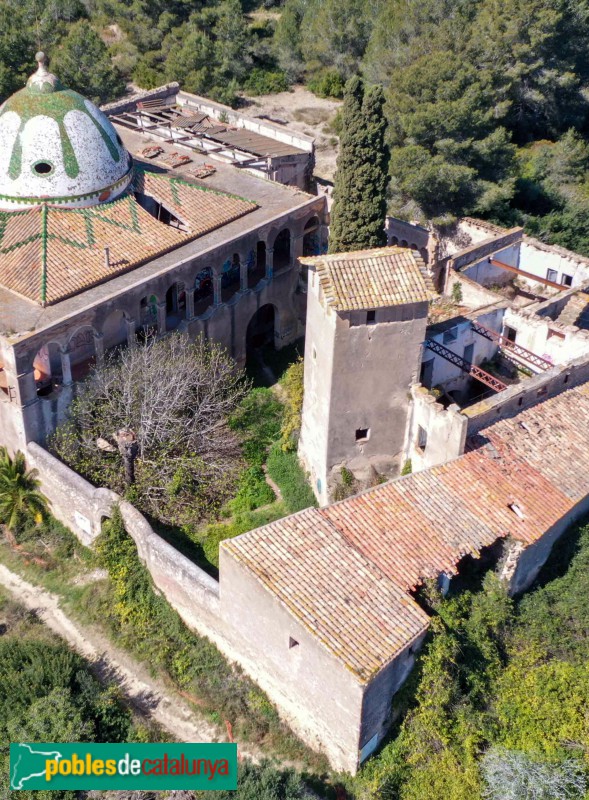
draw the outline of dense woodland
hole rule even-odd
[[[146,88],[177,79],[185,88],[236,105],[243,93],[256,94],[283,90],[300,81],[320,95],[342,97],[344,82],[360,72],[369,85],[382,85],[386,96],[387,140],[390,150],[389,210],[408,219],[433,219],[443,225],[459,214],[475,214],[507,225],[520,224],[539,238],[589,254],[589,187],[585,177],[589,156],[588,90],[589,78],[589,5],[586,0],[284,0],[283,4],[266,0],[261,6],[253,0],[170,0],[2,0],[0,7],[0,99],[21,86],[33,66],[33,54],[40,45],[52,55],[54,68],[67,83],[103,103],[120,94],[128,80]]]

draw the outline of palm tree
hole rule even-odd
[[[19,450],[12,459],[5,448],[0,448],[0,518],[4,523],[8,537],[14,542],[14,533],[18,525],[25,517],[31,516],[38,524],[48,512],[48,502],[44,495],[39,491],[40,483],[37,477],[37,469],[27,470],[24,456]]]

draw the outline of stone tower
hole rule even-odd
[[[433,288],[420,254],[405,248],[387,247],[380,249],[311,257],[300,260],[309,266],[308,299],[305,352],[304,397],[299,455],[311,477],[313,488],[320,503],[325,505],[332,497],[336,474],[345,465],[360,480],[376,473],[390,478],[398,473],[406,433],[410,386],[418,379],[429,302],[433,295]]]

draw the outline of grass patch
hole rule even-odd
[[[310,487],[305,474],[299,463],[296,452],[284,452],[279,444],[275,444],[270,451],[267,463],[268,472],[272,478],[279,486],[282,492],[285,506],[290,514],[318,504]]]

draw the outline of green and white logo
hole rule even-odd
[[[10,747],[10,789],[15,790],[126,790],[170,790],[174,789],[211,790],[233,790],[237,788],[237,745],[233,743],[164,744],[26,743],[12,743]]]

